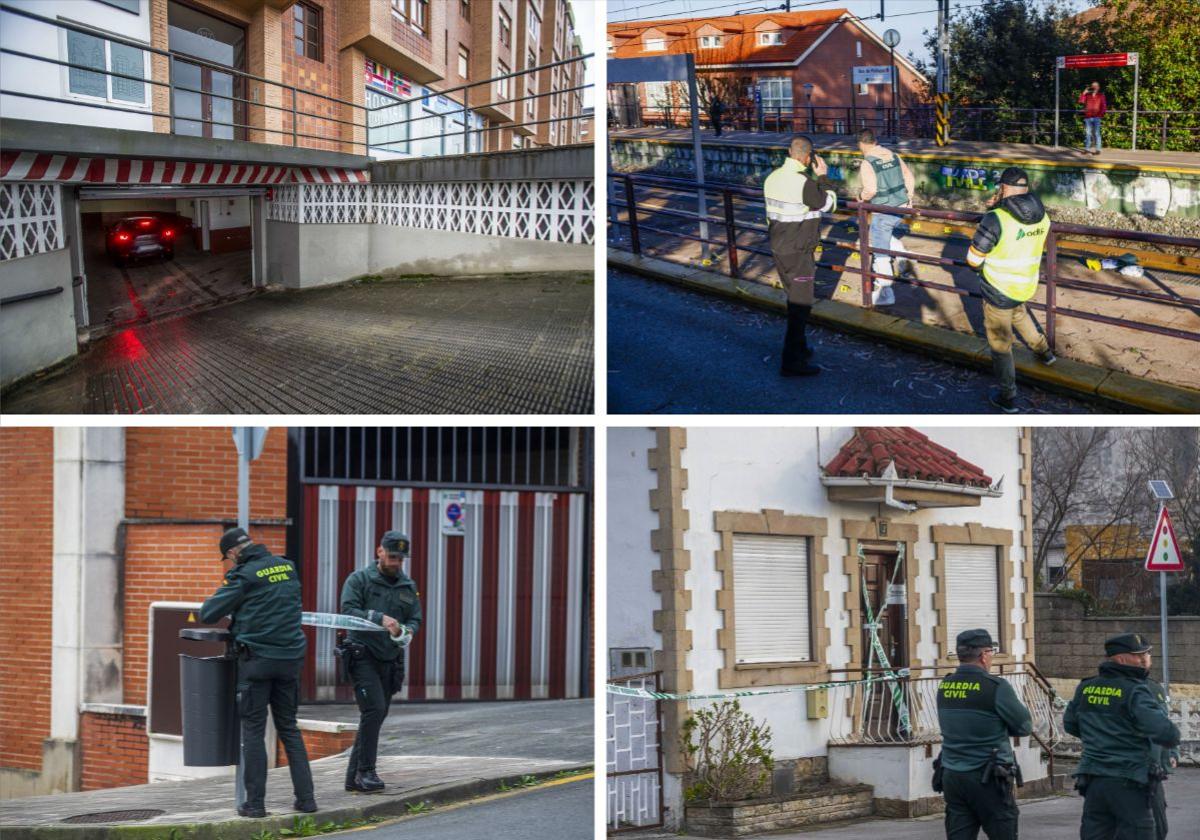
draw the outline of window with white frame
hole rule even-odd
[[[705,35],[700,37],[700,46],[705,49],[718,48],[722,45],[722,36],[718,35]]]
[[[611,39],[606,39],[607,54],[612,55],[615,51],[615,47]]]
[[[643,40],[644,51],[666,51],[665,39],[661,37],[648,37]]]
[[[537,102],[537,72],[526,74],[527,83],[526,86],[526,111],[527,119],[534,119],[536,116]],[[536,58],[531,50],[528,57],[529,67],[536,66]]]
[[[469,79],[469,70],[470,54],[468,48],[460,44],[458,51],[458,74],[463,79]]]
[[[758,32],[758,45],[762,46],[779,45],[783,45],[783,35],[782,31],[777,30],[773,31]]]
[[[999,557],[996,545],[975,545],[947,544],[944,549],[946,585],[945,598],[947,614],[943,619],[946,625],[946,637],[951,647],[946,653],[953,655],[953,641],[961,631],[981,627],[987,630],[998,644],[1003,644],[1000,623]]]
[[[381,148],[385,151],[397,153],[408,153],[409,125],[406,121],[410,112],[410,103],[397,101],[393,98],[367,87],[366,92],[368,146]]]
[[[734,533],[733,539],[734,615],[736,626],[736,664],[813,662],[811,613],[812,591],[809,538],[803,537]]]
[[[762,109],[767,110],[789,110],[792,106],[792,85],[790,77],[773,77],[759,79],[758,83]]]
[[[509,98],[511,89],[510,84],[511,78],[499,78],[497,81],[497,93],[501,99],[505,99]],[[511,71],[507,65],[502,61],[498,61],[498,67],[497,74],[500,76],[507,76]]]
[[[857,40],[856,45],[856,58],[862,58],[862,42]]]
[[[858,85],[858,95],[868,95],[870,91],[869,90],[869,85],[865,83]]]
[[[507,46],[511,46],[512,29],[512,21],[511,17],[503,7],[498,7],[499,33],[499,40],[502,45]]]
[[[540,35],[541,19],[534,3],[530,3],[527,7],[528,11],[527,20],[527,44],[537,44],[540,40]]]
[[[67,59],[70,63],[94,67],[96,71],[72,67],[67,69],[67,89],[71,95],[136,105],[147,105],[147,86],[142,81],[109,75],[102,71],[114,72],[145,79],[148,74],[148,57],[144,50],[109,41],[100,36],[65,30],[64,34]]]

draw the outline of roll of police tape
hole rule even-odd
[[[607,683],[606,688],[607,693],[622,696],[656,700],[723,700],[754,696],[774,695],[792,693],[802,693],[829,688],[889,682],[907,678],[911,673],[909,669],[903,668],[891,674],[854,680],[839,681],[771,689],[734,691],[713,694],[657,692],[646,689]]]
[[[385,631],[384,627],[366,619],[350,615],[313,612],[302,612],[301,625],[328,628],[367,631]]]

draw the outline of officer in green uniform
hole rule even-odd
[[[1085,797],[1080,834],[1081,840],[1155,840],[1155,825],[1152,807],[1152,775],[1157,764],[1154,743],[1169,748],[1179,745],[1180,731],[1170,720],[1147,681],[1150,664],[1150,645],[1138,634],[1129,633],[1110,637],[1105,643],[1106,660],[1100,663],[1098,675],[1081,681],[1064,715],[1064,729],[1082,740],[1083,754],[1075,774],[1077,788]]]
[[[1165,781],[1178,765],[1180,751],[1178,747],[1167,748],[1161,745],[1152,743],[1152,754],[1158,769],[1156,773],[1152,767],[1152,779],[1157,776],[1153,788],[1152,808],[1155,824],[1157,840],[1164,840],[1168,835],[1167,808],[1165,796]],[[1163,710],[1169,713],[1166,694],[1162,686],[1151,678],[1147,678],[1147,683]]]
[[[1018,836],[1018,810],[1015,799],[1014,781],[1019,782],[1020,776],[1009,738],[1029,736],[1033,729],[1031,715],[1008,681],[988,673],[996,647],[987,629],[974,629],[959,633],[955,641],[959,667],[940,681],[937,696],[938,717],[943,740],[941,757],[941,785],[945,803],[945,829],[948,840],[975,840],[981,827],[989,840],[1015,840]]]
[[[787,323],[780,372],[785,377],[817,375],[821,369],[809,361],[812,354],[806,340],[806,327],[815,299],[815,251],[820,239],[819,227],[822,215],[836,209],[837,198],[833,183],[829,180],[827,164],[814,152],[812,141],[801,134],[791,141],[788,158],[765,178],[763,186],[771,251],[780,279],[787,293]]]
[[[422,624],[422,610],[415,582],[404,573],[402,566],[410,551],[409,539],[398,531],[387,531],[376,551],[377,565],[357,570],[346,579],[341,596],[341,612],[381,624],[389,633],[351,631],[339,652],[354,686],[356,700],[360,709],[360,724],[347,768],[345,786],[348,791],[379,792],[386,787],[375,771],[380,729],[388,713],[392,695],[401,688],[405,674],[403,651]]]
[[[226,531],[219,542],[222,559],[232,564],[226,573],[223,585],[203,603],[199,613],[201,623],[214,623],[226,615],[231,616],[230,630],[239,653],[237,672],[237,700],[241,723],[241,745],[246,799],[237,812],[244,817],[263,817],[268,755],[264,743],[268,705],[272,712],[279,739],[285,747],[294,793],[294,809],[309,813],[317,811],[306,748],[296,720],[299,697],[299,678],[307,643],[301,628],[301,586],[296,568],[289,560],[274,555],[264,546],[253,542],[244,529],[236,528]]]

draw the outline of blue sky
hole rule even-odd
[[[759,12],[781,8],[784,0],[607,0],[607,23],[638,18],[691,17],[734,14],[740,11]],[[895,28],[902,36],[896,52],[907,56],[911,53],[932,63],[932,56],[925,52],[923,30],[937,28],[936,0],[884,0],[886,20],[882,22],[875,18],[864,23],[880,35],[889,28]],[[844,0],[837,2],[829,0],[792,0],[793,11],[821,9],[845,8],[852,14],[863,18],[880,13],[880,0]],[[968,8],[985,4],[988,0],[952,0],[950,8]],[[1069,5],[1081,10],[1093,5],[1085,0],[1069,0]],[[1032,3],[1043,3],[1045,0],[1026,0]],[[577,7],[585,5],[576,0]]]

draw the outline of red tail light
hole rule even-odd
[[[166,228],[162,232],[162,237],[168,239],[173,237],[174,233],[173,229]]]
[[[139,227],[145,228],[149,227],[153,224],[152,220],[147,219],[139,221]]]
[[[128,242],[130,239],[130,234],[123,232],[119,232],[116,236],[117,241],[122,242]]]

